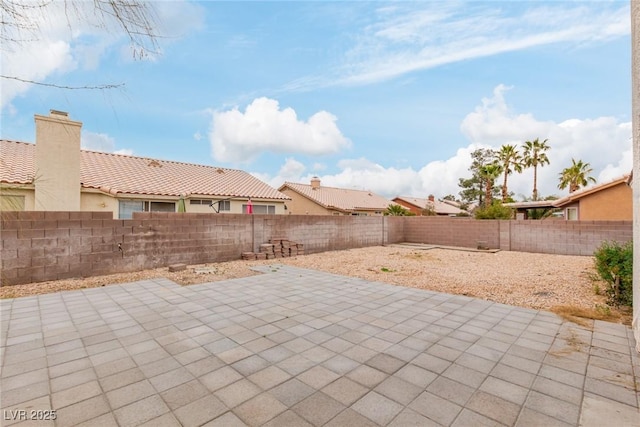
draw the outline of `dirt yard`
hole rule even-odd
[[[0,288],[0,298],[11,298],[67,290],[111,285],[159,277],[165,277],[183,285],[237,278],[258,274],[250,269],[254,265],[285,264],[398,285],[476,297],[501,303],[560,312],[582,312],[584,317],[600,318],[613,321],[628,322],[627,315],[605,306],[605,298],[594,291],[604,285],[597,282],[592,257],[555,255],[500,251],[494,253],[451,249],[434,248],[412,245],[391,245],[384,247],[375,247],[337,251],[263,261],[234,261],[193,266],[182,272],[170,272],[165,268],[135,272],[21,285]]]

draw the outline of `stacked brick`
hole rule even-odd
[[[304,255],[304,246],[303,244],[280,238],[281,239],[271,239],[269,243],[261,244],[259,248],[259,252],[242,252],[242,260],[259,260],[289,257],[300,255]]]

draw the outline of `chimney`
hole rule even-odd
[[[35,209],[46,211],[80,211],[80,139],[82,123],[70,120],[68,113],[51,109],[49,116],[35,115],[36,137],[36,160],[35,191]]]
[[[311,186],[312,189],[315,190],[319,188],[320,188],[320,180],[318,177],[314,176],[311,180],[310,182]]]
[[[435,200],[434,195],[430,194],[428,197],[429,202],[432,202],[432,204]]]

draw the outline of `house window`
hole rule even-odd
[[[252,206],[252,210],[254,214],[275,214],[276,210],[275,205],[259,205],[253,204]],[[247,213],[247,206],[249,205],[244,204],[243,203],[242,208],[243,213]]]
[[[566,219],[569,220],[578,220],[578,208],[574,207],[570,208],[566,208]]]
[[[210,205],[213,201],[209,199],[190,199],[190,205]]]
[[[143,211],[143,201],[119,200],[119,214],[118,219],[131,219],[133,212],[139,212]]]
[[[0,211],[25,211],[25,196],[6,195],[2,195],[0,198]]]
[[[131,219],[134,212],[176,212],[175,202],[161,202],[145,201],[123,200],[119,200],[119,219]]]
[[[226,211],[230,211],[231,209],[231,205],[230,200],[225,200],[217,202],[219,212]]]

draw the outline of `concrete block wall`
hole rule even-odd
[[[372,217],[293,215],[254,215],[199,213],[135,213],[133,220],[113,220],[111,212],[2,212],[0,228],[1,238],[1,286],[133,271],[167,266],[175,263],[198,264],[240,259],[241,252],[258,251],[259,245],[273,238],[285,238],[304,244],[307,253],[407,242],[476,248],[479,241],[491,248],[506,250],[574,255],[590,255],[605,240],[624,242],[632,239],[632,223],[627,221],[481,221],[464,218],[423,217]]]
[[[519,221],[501,221],[501,236],[508,238],[508,242],[504,244],[504,250],[570,255],[592,255],[597,248],[605,241],[616,241],[622,243],[633,239],[632,221],[565,221],[559,220],[533,221],[521,220]],[[508,233],[502,230],[508,229]]]
[[[454,246],[476,248],[479,242],[482,242],[490,248],[500,248],[499,221],[481,221],[470,218],[466,218],[462,217],[458,218],[429,216],[416,216],[414,217],[405,217],[404,226],[404,241],[414,243],[423,243],[446,246]]]
[[[309,215],[294,215],[280,216],[254,215],[255,236],[254,249],[261,243],[267,242],[272,238],[284,237],[296,242],[303,243],[307,254],[333,250],[338,250],[380,245],[390,243],[387,235],[388,227],[386,217],[343,216]]]

